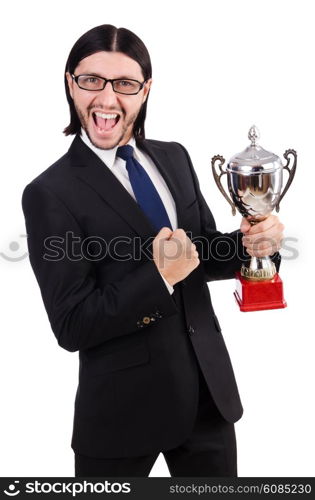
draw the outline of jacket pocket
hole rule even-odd
[[[195,199],[191,201],[185,206],[185,209],[188,209],[193,207],[197,201],[197,198],[193,198]]]
[[[123,350],[113,352],[109,354],[105,354],[98,358],[89,361],[85,367],[87,372],[91,375],[96,376],[119,370],[122,370],[131,367],[144,364],[149,362],[150,354],[147,346],[145,343],[141,343]]]

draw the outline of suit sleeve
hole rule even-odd
[[[239,229],[230,233],[223,233],[217,230],[215,220],[201,192],[198,179],[189,155],[185,148],[181,144],[175,143],[179,145],[185,153],[192,177],[199,206],[201,227],[201,236],[200,240],[201,250],[199,253],[205,269],[207,281],[230,279],[235,277],[235,272],[240,270],[242,263],[251,259],[242,243],[242,234]],[[277,252],[270,257],[276,266],[277,271],[279,270],[281,258],[280,254]]]
[[[49,189],[38,181],[33,181],[23,190],[22,205],[25,218],[30,262],[39,285],[44,303],[52,329],[60,346],[70,351],[85,349],[98,345],[116,337],[137,332],[141,328],[148,328],[152,322],[160,321],[163,317],[172,315],[178,312],[175,302],[167,289],[153,260],[140,261],[135,269],[121,279],[102,287],[98,286],[93,263],[84,257],[70,258],[65,235],[69,231],[77,237],[84,238],[83,232],[74,216],[60,199]],[[50,245],[53,237],[56,257],[51,259],[51,251],[47,253],[47,241]]]

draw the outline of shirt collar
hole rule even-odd
[[[114,163],[116,159],[116,154],[118,147],[119,146],[113,147],[115,148],[105,150],[95,147],[91,142],[84,129],[82,127],[81,130],[81,138],[86,145],[111,169],[113,169]],[[136,142],[134,137],[132,137],[128,142],[127,144],[132,146],[135,150],[136,148]]]

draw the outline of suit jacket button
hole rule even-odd
[[[150,321],[150,317],[145,316],[142,321],[143,321],[144,324],[149,324],[151,320]]]
[[[195,329],[190,325],[188,329],[189,334],[192,335],[195,333]]]

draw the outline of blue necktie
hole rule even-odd
[[[168,227],[172,229],[170,221],[162,201],[154,185],[145,170],[137,160],[133,156],[133,147],[129,145],[118,147],[116,155],[126,161],[126,167],[129,175],[129,179],[138,204],[158,232],[163,227]]]

